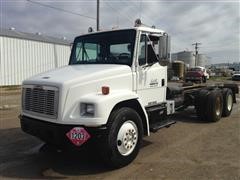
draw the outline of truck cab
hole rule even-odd
[[[170,56],[170,49],[169,38],[166,32],[158,29],[140,26],[132,28],[98,32],[91,32],[87,34],[76,37],[73,44],[70,58],[69,65],[53,70],[39,74],[24,81],[22,87],[22,99],[21,124],[23,131],[38,137],[47,143],[59,146],[65,146],[70,144],[78,147],[86,144],[93,139],[107,133],[109,136],[113,136],[118,150],[112,154],[121,158],[116,161],[111,160],[117,167],[128,163],[134,159],[138,151],[141,142],[142,136],[150,134],[150,121],[148,113],[152,107],[161,107],[166,114],[171,114],[173,110],[166,110],[167,105],[173,107],[173,102],[167,102],[166,98],[167,80],[167,62]],[[109,145],[110,142],[106,142],[108,151],[113,151]],[[117,132],[117,135],[112,135]],[[113,127],[117,129],[112,130]]]

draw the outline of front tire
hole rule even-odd
[[[103,146],[104,150],[102,152],[103,157],[106,162],[111,166],[115,168],[119,168],[127,165],[133,161],[136,157],[139,151],[142,142],[143,132],[143,128],[142,121],[140,117],[136,111],[130,108],[124,107],[113,111],[110,116],[108,122],[108,132],[105,138]]]

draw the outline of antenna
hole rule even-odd
[[[140,12],[139,19],[141,19],[142,13],[142,0],[140,0]]]
[[[142,25],[142,23],[140,19],[136,19],[135,21],[135,25],[133,26],[138,27]]]

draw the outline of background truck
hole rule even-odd
[[[206,83],[206,82],[209,78],[209,74],[208,74],[206,69],[205,68],[200,66],[195,66],[197,67],[191,68],[186,72],[185,79],[185,81],[188,82],[190,81],[195,82]]]
[[[22,108],[20,118],[23,131],[39,138],[48,144],[61,148],[79,148],[88,146],[96,149],[107,163],[115,167],[122,167],[134,160],[139,151],[143,136],[149,136],[151,132],[155,132],[162,127],[168,127],[175,122],[168,120],[167,116],[190,106],[195,106],[197,115],[203,120],[215,122],[231,114],[233,104],[236,100],[235,94],[238,93],[238,87],[233,84],[205,85],[180,87],[176,86],[168,87],[167,78],[167,66],[170,55],[170,43],[168,34],[161,30],[142,26],[138,23],[135,28],[97,32],[92,32],[75,38],[68,66],[57,69],[34,76],[24,81],[22,87]]]

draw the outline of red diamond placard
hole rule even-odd
[[[84,143],[91,137],[90,135],[84,128],[80,127],[75,127],[72,129],[67,133],[66,134],[66,135],[73,144],[77,146],[81,146]]]

